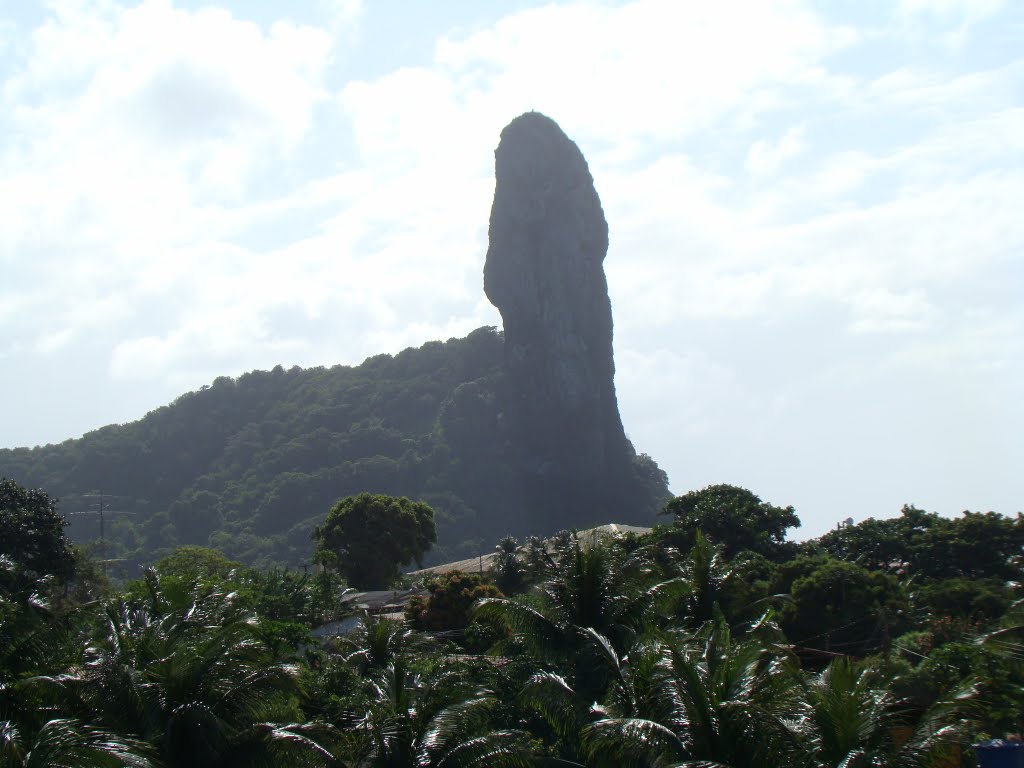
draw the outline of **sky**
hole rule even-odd
[[[346,364],[501,322],[481,290],[496,144],[502,127],[524,111],[539,110],[556,120],[586,155],[608,219],[611,244],[605,265],[613,307],[618,398],[627,435],[667,471],[675,494],[722,482],[745,486],[773,504],[794,505],[805,524],[797,538],[820,534],[844,518],[892,517],[907,503],[949,515],[967,509],[1015,514],[1024,502],[1024,2],[992,0],[621,2],[254,0],[231,2],[0,1],[0,447],[56,443],[110,423],[128,422],[217,377],[276,366]]]

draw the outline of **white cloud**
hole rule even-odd
[[[1006,4],[1005,0],[900,0],[898,7],[898,13],[906,17],[911,17],[917,15],[931,15],[946,20],[969,22],[973,23],[992,16],[999,12]]]
[[[759,139],[752,144],[747,154],[746,167],[751,174],[757,176],[763,176],[775,173],[785,161],[799,155],[804,148],[804,137],[805,126],[799,125],[790,128],[774,145],[763,139]]]
[[[887,290],[863,291],[852,298],[852,306],[854,317],[851,330],[856,333],[926,330],[934,324],[939,314],[937,308],[918,292],[898,294]]]
[[[326,10],[331,21],[334,31],[339,34],[348,34],[356,27],[365,11],[365,4],[360,0],[318,0],[319,4]]]
[[[1024,63],[1016,61],[1001,67],[952,75],[933,69],[901,67],[885,74],[871,83],[867,92],[872,101],[880,101],[905,109],[931,112],[940,118],[947,119],[953,113],[969,110],[1000,109],[1014,102],[1014,95],[1024,69]]]
[[[820,57],[849,45],[856,35],[847,28],[831,28],[799,3],[785,2],[775,4],[731,2],[685,6],[666,0],[650,0],[609,7],[580,4],[530,9],[505,18],[492,28],[460,39],[444,39],[438,49],[437,64],[465,89],[466,101],[482,108],[499,101],[504,121],[509,109],[537,109],[554,115],[576,140],[623,141],[640,138],[650,141],[675,141],[709,126],[724,113],[760,96],[760,89],[783,82],[827,84],[829,79],[816,64]]]
[[[32,34],[28,66],[4,83],[13,146],[3,157],[7,180],[0,193],[28,223],[47,216],[54,231],[82,230],[75,211],[83,212],[96,227],[137,240],[173,241],[192,222],[202,228],[193,206],[221,198],[237,198],[252,173],[270,158],[283,159],[307,129],[313,109],[324,93],[320,82],[331,40],[323,31],[277,23],[267,33],[218,9],[185,12],[159,0],[151,0],[131,9],[99,11],[61,4],[57,14]]]
[[[307,131],[314,107],[325,97],[321,80],[332,40],[320,30],[277,22],[266,31],[216,8],[191,12],[154,0],[126,9],[109,4],[55,3],[53,14],[27,38],[25,64],[4,81],[0,113],[10,139],[0,157],[0,202],[6,214],[0,222],[0,261],[34,277],[22,310],[43,326],[41,348],[52,349],[56,338],[67,340],[105,320],[108,332],[134,312],[143,314],[154,284],[164,291],[207,279],[207,264],[190,259],[194,238],[229,234],[240,225],[217,201],[236,201],[250,194],[253,174],[269,162],[283,162]],[[118,311],[109,312],[111,293],[119,293]]]
[[[41,353],[47,355],[53,354],[65,348],[72,340],[75,332],[70,328],[66,328],[59,331],[45,335],[36,343],[36,350]]]

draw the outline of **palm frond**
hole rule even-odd
[[[562,649],[565,645],[565,634],[562,628],[551,619],[540,612],[514,600],[502,598],[485,598],[477,601],[472,610],[472,620],[489,624],[497,628],[511,632],[537,654],[543,656],[550,654],[553,649]]]
[[[260,765],[275,766],[283,764],[305,768],[337,765],[338,761],[330,750],[323,744],[336,738],[337,733],[334,727],[324,723],[292,724],[260,723],[248,729],[233,740],[225,768],[236,765],[240,768],[253,768]]]
[[[559,675],[549,672],[542,672],[531,677],[524,686],[519,697],[522,704],[543,717],[550,727],[564,739],[576,740],[584,727],[594,719],[594,715],[588,703],[582,701],[573,688]]]
[[[664,763],[671,760],[682,761],[688,757],[686,746],[676,733],[666,726],[649,720],[637,718],[603,719],[584,727],[582,737],[588,756],[593,759],[600,755],[611,758],[623,764],[635,763],[639,757],[647,764]]]
[[[115,735],[72,719],[56,719],[48,722],[41,728],[29,750],[24,753],[23,768],[85,768],[114,765],[132,768],[153,768],[156,764],[148,745],[136,740]]]

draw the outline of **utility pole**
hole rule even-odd
[[[100,524],[100,528],[101,550],[105,556],[106,555],[105,540],[105,523],[103,499],[103,492],[100,490],[98,508]]]
[[[69,512],[70,515],[98,515],[100,528],[100,549],[101,557],[100,562],[103,568],[103,575],[107,576],[107,566],[110,561],[107,557],[107,551],[105,539],[105,521],[106,515],[118,514],[125,515],[131,515],[135,513],[121,510],[112,510],[107,507],[106,500],[112,496],[103,492],[103,489],[89,494],[84,494],[79,498],[86,499],[98,499],[97,503],[90,504],[90,509]],[[126,498],[114,496],[112,498]]]

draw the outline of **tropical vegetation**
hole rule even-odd
[[[583,536],[568,532],[547,540],[498,540],[493,569],[482,574],[444,573],[428,579],[403,615],[362,614],[343,568],[294,570],[252,568],[208,548],[185,547],[156,562],[137,579],[110,584],[88,554],[77,551],[69,566],[52,498],[7,482],[0,515],[19,526],[29,544],[0,553],[0,766],[554,766],[679,766],[836,768],[973,765],[972,741],[1019,730],[1024,694],[1021,583],[1024,518],[970,513],[948,519],[909,507],[896,519],[866,521],[797,545],[784,536],[799,521],[791,508],[770,508],[745,489],[717,486],[682,497],[666,507],[668,523],[645,535]],[[43,543],[59,556],[41,557]]]

